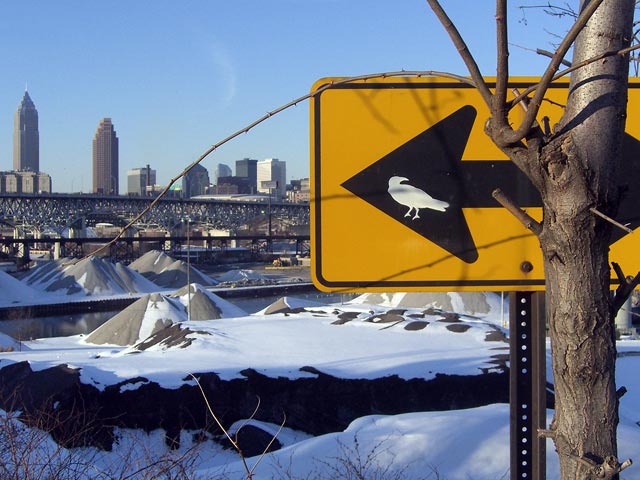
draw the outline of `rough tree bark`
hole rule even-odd
[[[621,468],[617,455],[618,401],[615,384],[615,307],[610,294],[609,239],[612,225],[592,212],[593,208],[614,218],[620,195],[617,172],[621,169],[621,147],[625,123],[629,58],[618,54],[592,63],[587,61],[605,52],[619,51],[629,46],[635,0],[581,0],[579,20],[558,49],[530,102],[529,109],[522,125],[514,127],[509,124],[508,113],[511,106],[506,99],[508,67],[506,0],[497,0],[497,71],[495,92],[489,92],[461,37],[436,0],[427,0],[449,33],[465,61],[473,79],[491,109],[491,117],[486,126],[487,135],[525,172],[540,192],[543,200],[543,221],[531,229],[538,235],[545,261],[546,293],[556,400],[554,419],[549,430],[558,451],[562,480],[616,478]],[[544,131],[534,120],[546,86],[558,69],[560,61],[575,38],[573,65],[587,64],[571,73],[570,90],[563,118],[551,132]]]

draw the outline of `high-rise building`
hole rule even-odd
[[[156,171],[148,165],[146,167],[130,169],[127,173],[127,194],[134,195],[144,196],[153,194],[153,188],[146,188],[149,187],[153,187],[156,183]]]
[[[232,172],[231,168],[227,165],[226,164],[218,163],[214,171],[214,182],[212,182],[216,185],[218,184],[219,178],[224,177],[228,177],[232,176]]]
[[[93,193],[118,195],[119,176],[118,171],[119,166],[118,139],[111,118],[103,118],[98,125],[93,141]]]
[[[249,188],[252,189],[250,193],[255,193],[257,188],[257,166],[258,160],[246,158],[236,161],[236,177],[243,177],[248,179]]]
[[[39,144],[38,113],[32,100],[26,90],[14,116],[13,151],[13,169],[16,171],[26,171],[39,172]]]
[[[200,164],[196,164],[188,173],[184,175],[182,182],[182,192],[184,197],[189,198],[200,195],[204,195],[206,193],[210,183],[207,169]]]
[[[8,171],[4,172],[0,172],[0,193],[15,193],[26,194],[51,193],[51,177],[45,173],[37,173],[30,171]]]
[[[258,192],[270,194],[279,199],[283,198],[286,194],[286,163],[275,158],[271,158],[257,162],[257,182]]]

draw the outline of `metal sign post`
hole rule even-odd
[[[525,292],[511,292],[510,297],[510,398],[511,480],[544,480],[546,476],[546,458],[545,439],[538,436],[538,429],[546,428],[546,342],[544,310],[539,306],[543,293]]]

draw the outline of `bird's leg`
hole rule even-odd
[[[404,216],[407,217],[411,215],[411,211],[412,211],[414,207],[410,207],[408,211]]]
[[[419,210],[416,206],[415,208],[415,214],[412,219],[413,220],[420,218],[419,215]]]

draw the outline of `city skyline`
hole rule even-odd
[[[99,118],[113,118],[120,140],[120,191],[126,191],[124,172],[150,163],[157,170],[158,184],[165,185],[212,145],[278,107],[307,93],[318,78],[400,70],[437,70],[466,75],[466,70],[450,41],[424,0],[408,0],[399,4],[381,0],[343,2],[335,0],[218,2],[195,0],[188,6],[166,0],[159,0],[151,6],[119,0],[105,4],[72,0],[60,5],[40,0],[7,3],[0,22],[0,171],[12,169],[13,113],[28,81],[30,97],[35,98],[39,116],[40,169],[51,174],[56,192],[91,191],[92,183],[90,139]],[[302,102],[213,152],[202,163],[211,173],[217,163],[232,164],[236,159],[277,157],[287,162],[287,181],[309,175],[309,102]],[[443,1],[444,6],[461,29],[485,76],[495,73],[495,46],[486,41],[495,24],[493,6],[480,2]],[[552,50],[550,31],[564,32],[564,23],[533,10],[526,11],[526,22],[520,8],[509,7],[511,32],[514,45]],[[511,46],[512,75],[539,75],[549,60],[527,50]],[[24,25],[29,25],[29,31],[38,35],[24,35]],[[524,0],[523,5],[536,3]]]

